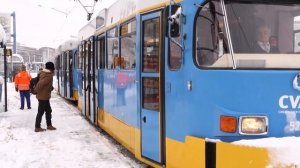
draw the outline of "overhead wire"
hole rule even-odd
[[[68,17],[73,10],[74,10],[77,5],[77,2],[72,8],[71,10],[67,12],[66,16],[63,23],[61,25],[59,29],[56,34],[56,36],[53,40],[53,41],[57,41],[58,37],[60,34],[68,19]]]

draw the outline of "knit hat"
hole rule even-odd
[[[26,71],[26,66],[24,65],[22,65],[21,68],[22,71]]]
[[[49,70],[55,70],[55,67],[53,63],[52,62],[48,62],[45,64],[45,68]]]

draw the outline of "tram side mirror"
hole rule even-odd
[[[172,10],[171,17],[170,15],[168,19],[169,21],[171,37],[175,38],[180,36],[180,27],[182,23],[181,24],[182,20],[182,11],[180,6],[176,6],[174,5],[172,6]]]

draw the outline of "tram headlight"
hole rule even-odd
[[[239,133],[245,135],[262,135],[267,134],[268,128],[268,118],[265,116],[240,116],[239,119]]]

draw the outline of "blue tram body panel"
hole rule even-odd
[[[151,159],[156,161],[160,161],[160,155],[158,154],[160,150],[160,135],[156,132],[159,132],[159,121],[156,119],[159,118],[159,113],[149,110],[144,110],[143,112],[144,118],[143,116],[142,120],[145,121],[141,126],[141,131],[142,137],[141,139],[143,143],[141,145],[141,150],[143,154],[143,156],[145,156]]]
[[[102,110],[104,107],[104,70],[99,69],[97,70],[98,78],[98,100],[97,98],[98,102],[98,108],[99,106]]]
[[[181,99],[177,104],[173,104],[168,107],[171,114],[167,113],[167,136],[183,141],[186,135],[193,135],[230,141],[240,139],[262,138],[267,136],[272,137],[278,137],[290,135],[300,135],[300,130],[290,130],[290,124],[288,120],[290,114],[285,111],[297,111],[300,102],[296,100],[298,92],[292,88],[292,82],[296,72],[294,71],[269,71],[225,70],[207,71],[194,69],[197,73],[190,74],[198,74],[192,76],[187,74],[181,88],[176,88],[176,84],[169,84],[171,88],[166,94],[166,100],[174,102]],[[225,133],[220,131],[219,119],[221,115],[237,117],[247,115],[267,116],[269,120],[268,134],[259,136],[244,136],[237,133]],[[191,78],[192,85],[192,90],[188,90],[186,84]],[[293,104],[297,103],[297,108],[292,110]],[[184,127],[176,127],[177,123],[181,123]],[[283,109],[280,104],[282,102],[287,109]],[[294,119],[298,121],[299,114]]]
[[[135,79],[135,70],[110,70],[104,72],[103,75],[104,80],[103,85],[104,96],[103,100],[100,93],[98,97],[100,106],[103,103],[104,110],[110,113],[117,118],[122,121],[132,126],[137,127],[137,118],[136,114],[137,112],[136,105],[137,99],[137,95]],[[99,79],[99,88],[102,88],[101,83],[102,75],[100,70]]]
[[[78,91],[79,89],[78,90],[79,86],[80,81],[79,83],[78,73],[78,69],[74,69],[72,73],[74,74],[72,74],[73,76],[73,90],[74,90]]]
[[[81,69],[78,69],[76,70],[78,82],[78,95],[82,97],[83,95],[82,88],[83,90],[83,78],[82,74],[83,76],[82,71]]]

